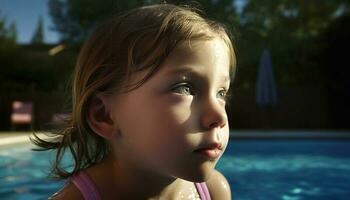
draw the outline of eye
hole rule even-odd
[[[177,85],[171,90],[177,93],[183,94],[186,95],[193,95],[194,93],[192,87],[189,83],[182,83]]]
[[[227,90],[225,89],[221,90],[218,92],[219,99],[220,98],[221,98],[225,101],[228,101],[230,96]]]
[[[219,97],[225,99],[226,97],[226,90],[222,90],[218,92]]]

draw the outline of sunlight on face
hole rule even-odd
[[[113,108],[115,120],[118,124],[122,136],[114,146],[119,158],[126,159],[150,169],[188,180],[204,180],[208,178],[220,156],[215,158],[209,158],[193,152],[198,149],[206,147],[214,143],[221,144],[224,150],[228,142],[229,132],[228,122],[225,107],[225,96],[230,86],[229,69],[229,51],[225,43],[219,39],[205,41],[196,41],[179,45],[169,56],[162,65],[159,71],[150,79],[139,88],[129,93],[119,96]]]

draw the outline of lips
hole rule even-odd
[[[217,149],[203,149],[195,150],[194,153],[197,153],[205,156],[209,158],[214,159],[219,157],[222,151],[221,150],[216,148]]]
[[[219,157],[222,152],[222,148],[221,144],[217,143],[214,143],[206,147],[202,148],[200,148],[194,151],[194,153],[196,153],[202,155],[211,159],[215,159]]]

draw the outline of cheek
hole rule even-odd
[[[189,133],[192,127],[191,120],[190,115],[191,117],[191,111],[189,103],[184,102],[173,104],[172,99],[164,100],[158,101],[155,105],[157,109],[154,109],[152,115],[148,117],[148,124],[152,124],[149,131],[156,135],[159,139],[163,141],[164,146],[162,148],[174,149],[176,146],[175,144],[179,144],[177,146],[182,146],[180,145],[184,143],[187,133]]]
[[[145,121],[147,121],[146,127],[144,129],[148,133],[144,133],[152,140],[154,140],[152,148],[153,153],[158,156],[164,160],[168,160],[172,157],[176,157],[189,147],[189,137],[188,133],[192,131],[193,125],[191,122],[191,112],[190,105],[187,101],[183,101],[179,102],[178,99],[170,98],[168,97],[163,99],[158,99],[158,101],[154,101],[154,109],[150,109],[151,114],[146,117]]]
[[[157,116],[155,116],[159,119],[157,121],[165,126],[173,128],[180,127],[185,128],[184,126],[188,125],[188,123],[191,119],[191,107],[190,101],[179,101],[179,97],[168,97],[162,101],[158,103],[159,108],[157,111]]]
[[[149,97],[149,99],[138,106],[133,106],[137,113],[134,119],[138,121],[138,127],[142,127],[142,131],[146,131],[153,135],[164,136],[170,136],[174,134],[178,135],[182,133],[187,131],[192,124],[190,123],[191,113],[191,102],[189,98],[180,97],[177,95],[156,95],[153,97]]]
[[[191,110],[190,108],[191,104],[189,100],[185,101],[183,97],[177,97],[171,96],[154,98],[145,96],[134,96],[124,100],[125,104],[119,107],[119,116],[117,120],[119,123],[120,129],[123,134],[127,134],[130,139],[139,141],[141,143],[152,145],[153,149],[157,147],[174,144],[174,140],[181,139],[181,137],[189,131],[192,124],[190,123]]]
[[[221,136],[222,135],[220,139],[223,144],[225,148],[225,150],[227,146],[229,141],[229,126],[227,121],[227,124],[222,131],[222,132]]]

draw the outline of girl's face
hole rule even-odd
[[[112,107],[112,117],[120,131],[120,137],[115,138],[113,147],[117,157],[125,163],[132,163],[142,168],[166,175],[176,177],[195,182],[201,182],[207,180],[227,145],[229,136],[229,129],[227,115],[225,109],[225,95],[229,88],[230,83],[229,74],[229,51],[225,43],[220,39],[215,39],[208,41],[197,41],[180,45],[170,54],[157,73],[136,90],[115,97]],[[197,149],[213,147],[222,146],[222,151],[216,151],[198,153]],[[135,75],[134,80],[138,82],[147,72]],[[219,152],[218,156],[208,155],[215,152]]]

